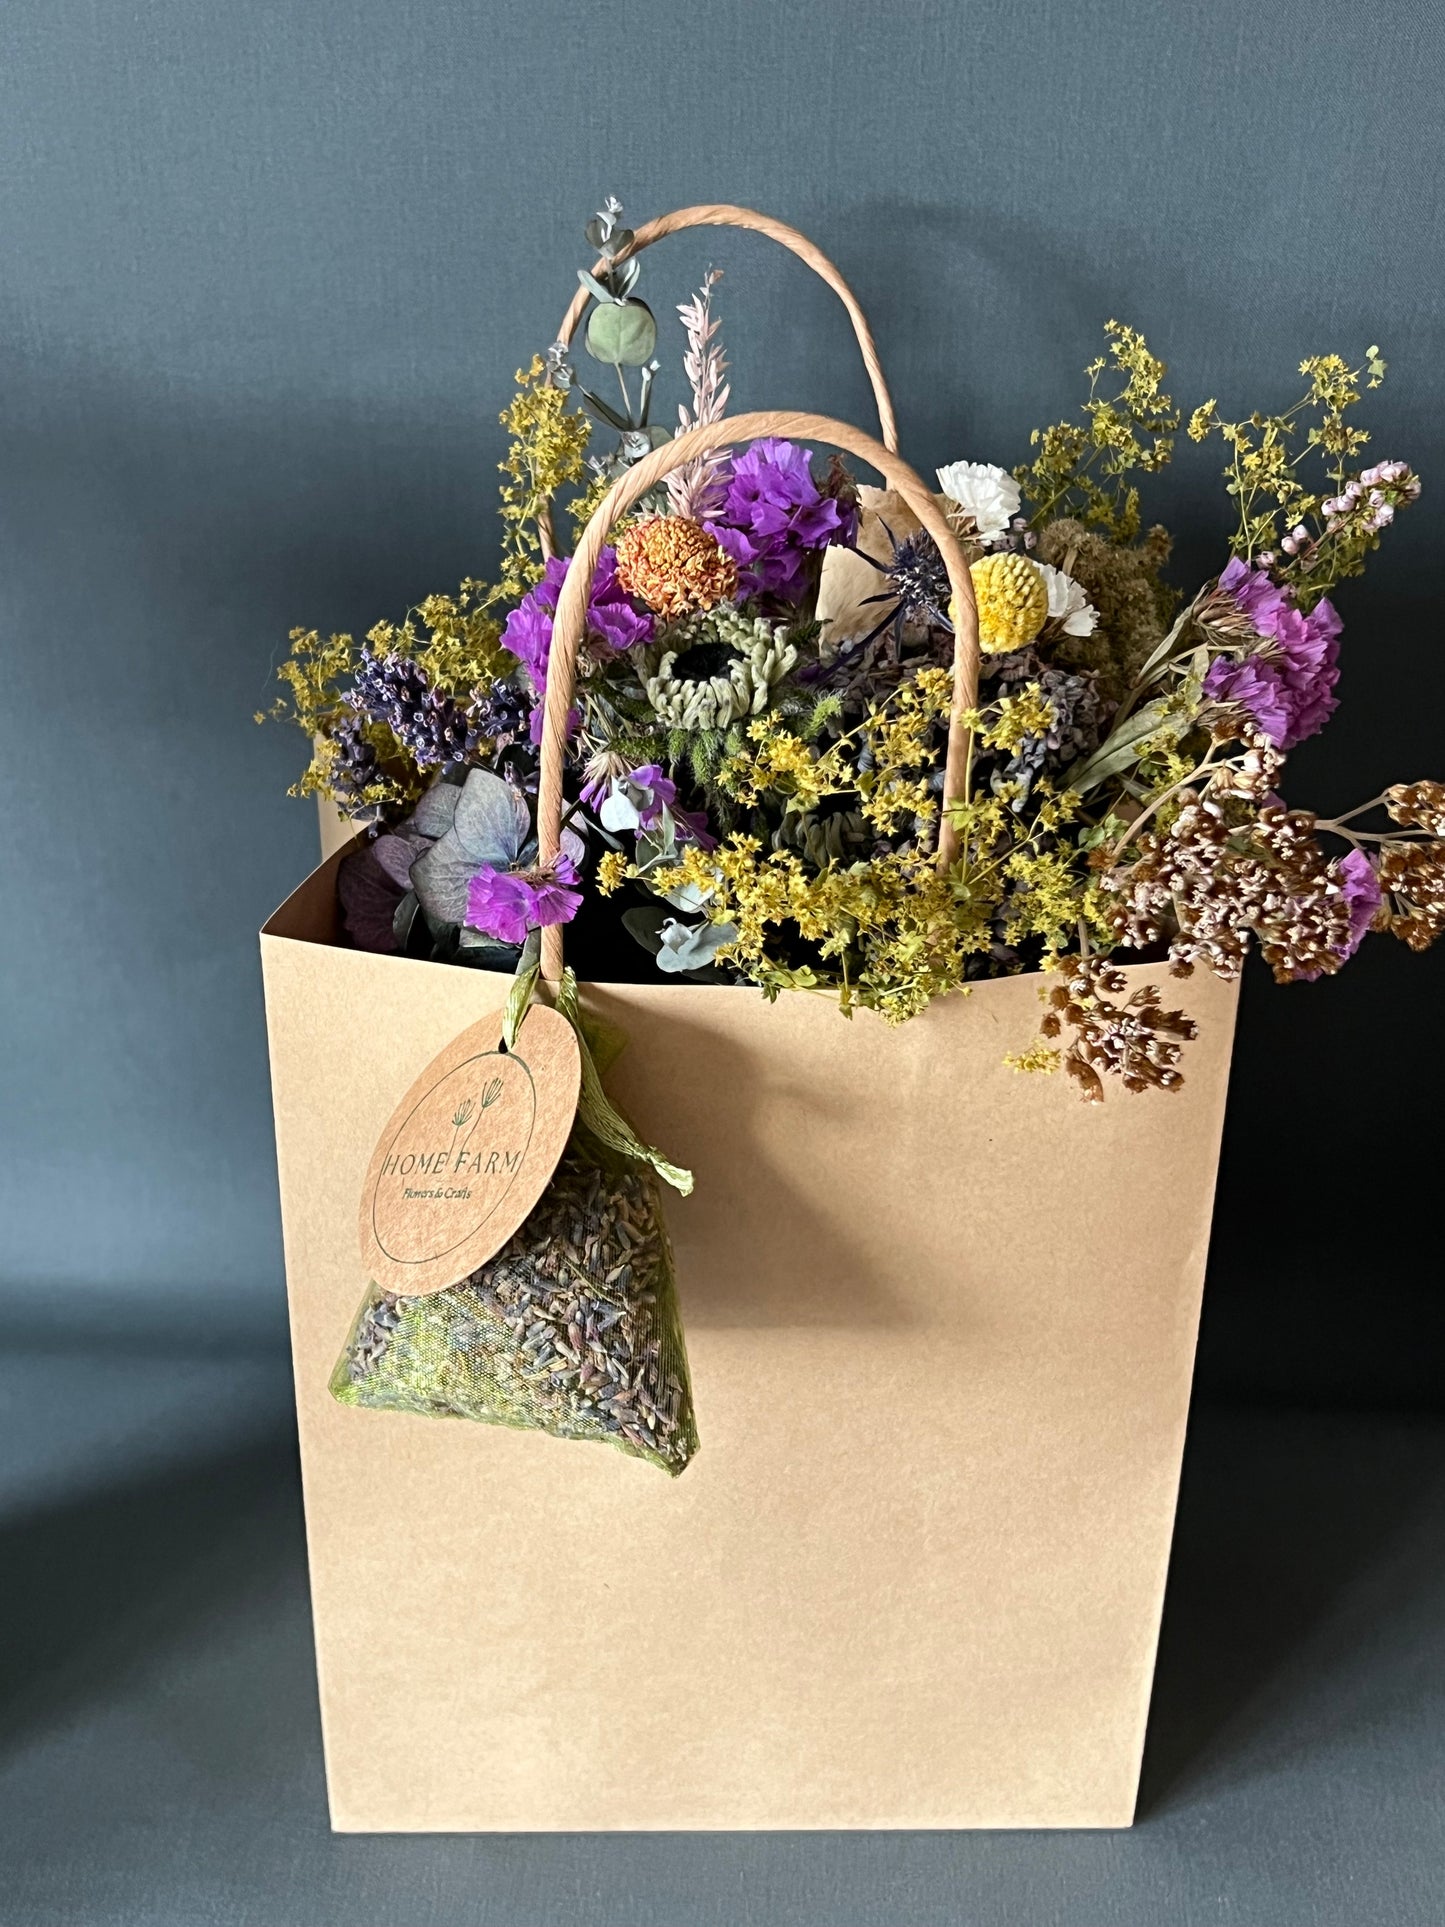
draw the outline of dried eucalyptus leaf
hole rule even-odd
[[[677,843],[675,822],[669,809],[664,806],[653,825],[638,834],[636,839],[634,861],[637,871],[642,874],[655,867],[672,863],[675,859]]]
[[[609,786],[609,793],[602,803],[598,812],[599,821],[605,829],[615,832],[639,829],[641,821],[639,808],[627,791],[615,778]]]
[[[667,910],[661,904],[635,907],[624,911],[621,919],[624,927],[637,943],[655,957],[661,948],[661,933],[663,924],[669,920]]]
[[[600,281],[588,270],[578,269],[578,279],[582,286],[599,302],[604,304],[613,302],[615,298],[613,292]]]
[[[599,306],[592,311],[587,325],[586,346],[593,357],[607,365],[641,367],[651,360],[657,345],[657,325],[646,304],[635,300],[628,300],[624,303]]]
[[[733,924],[705,922],[695,925],[684,924],[674,919],[668,919],[661,925],[657,961],[659,969],[668,974],[690,973],[714,965],[719,949],[738,938],[737,928]]]

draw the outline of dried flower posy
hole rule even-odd
[[[1328,820],[1281,800],[1286,755],[1325,726],[1339,699],[1342,623],[1334,599],[1421,491],[1402,459],[1368,460],[1358,407],[1386,370],[1376,347],[1355,365],[1328,353],[1303,360],[1304,395],[1276,411],[1227,420],[1211,400],[1185,415],[1164,387],[1166,368],[1135,329],[1111,321],[1079,417],[1035,431],[1030,459],[1013,468],[963,459],[938,469],[941,498],[971,565],[984,652],[966,793],[942,795],[952,647],[946,575],[937,548],[917,526],[870,532],[879,590],[848,630],[815,620],[821,572],[859,534],[859,494],[843,466],[776,439],[684,464],[616,531],[592,582],[570,731],[564,852],[540,871],[535,825],[540,713],[566,556],[543,556],[559,497],[580,526],[618,475],[669,437],[651,418],[662,362],[631,231],[610,198],[587,228],[585,354],[616,378],[615,401],[583,383],[560,342],[521,374],[507,424],[501,573],[495,588],[470,581],[365,639],[295,632],[283,704],[315,745],[301,790],[330,795],[366,832],[341,879],[353,939],[418,956],[506,969],[539,926],[566,920],[593,973],[826,991],[899,1022],[982,977],[1033,970],[1046,974],[1042,1036],[1008,1061],[1032,1072],[1063,1066],[1082,1092],[1177,1090],[1192,1022],[1120,973],[1129,961],[1236,976],[1253,947],[1282,982],[1334,975],[1374,929],[1421,949],[1445,932],[1445,784],[1398,783],[1359,809]],[[1219,440],[1238,528],[1216,574],[1185,599],[1165,579],[1170,537],[1143,522],[1142,485],[1167,464],[1181,423],[1196,441]],[[682,326],[678,432],[723,419],[731,396],[715,298],[721,275],[712,269],[677,313]],[[945,810],[960,838],[957,862],[941,876],[934,857]],[[357,1341],[366,1358],[384,1341],[385,1305]]]

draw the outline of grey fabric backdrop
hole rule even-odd
[[[1134,320],[1171,363],[1179,396],[1248,408],[1290,397],[1301,353],[1383,342],[1392,376],[1371,406],[1378,453],[1414,459],[1433,492],[1390,542],[1369,585],[1346,591],[1345,711],[1292,765],[1291,799],[1340,805],[1394,777],[1445,771],[1438,598],[1444,383],[1438,94],[1445,16],[1431,6],[1037,4],[1024,11],[971,4],[554,4],[552,0],[354,0],[300,8],[288,0],[9,0],[0,32],[0,618],[4,655],[4,1282],[28,1317],[62,1324],[144,1310],[227,1344],[278,1339],[282,1286],[255,927],[313,861],[313,814],[283,796],[301,745],[251,724],[290,624],[360,627],[491,563],[495,472],[511,370],[555,332],[589,209],[610,189],[637,218],[698,199],[748,202],[801,225],[840,261],[874,320],[912,460],[1018,459],[1029,426],[1072,406],[1108,315]],[[1207,1385],[1284,1397],[1415,1401],[1432,1396],[1439,1317],[1426,1107],[1439,1066],[1442,964],[1376,945],[1345,979],[1308,989],[1247,988],[1203,1362]],[[659,314],[715,259],[738,402],[816,406],[866,423],[867,393],[840,311],[796,264],[748,237],[674,241],[645,263]],[[1179,580],[1218,566],[1226,509],[1208,460],[1190,450],[1156,493],[1155,512],[1181,530]]]

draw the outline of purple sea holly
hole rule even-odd
[[[1204,694],[1216,702],[1242,707],[1276,747],[1286,751],[1319,732],[1338,704],[1333,692],[1338,679],[1338,638],[1342,625],[1331,603],[1323,597],[1307,614],[1299,610],[1289,587],[1273,580],[1266,569],[1234,557],[1220,576],[1218,587],[1255,631],[1261,646],[1243,657],[1218,656],[1205,676]]]

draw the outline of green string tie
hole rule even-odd
[[[570,1024],[579,1041],[581,1080],[577,1116],[584,1128],[605,1147],[634,1160],[651,1164],[660,1177],[685,1197],[693,1191],[693,1173],[668,1161],[660,1152],[641,1141],[606,1095],[593,1053],[594,1043],[611,1063],[624,1041],[614,1029],[585,1018],[581,1010],[575,973],[567,967],[555,992],[555,1007]],[[515,1049],[522,1022],[536,992],[540,976],[540,932],[528,935],[505,1009],[502,1035],[508,1050]]]

